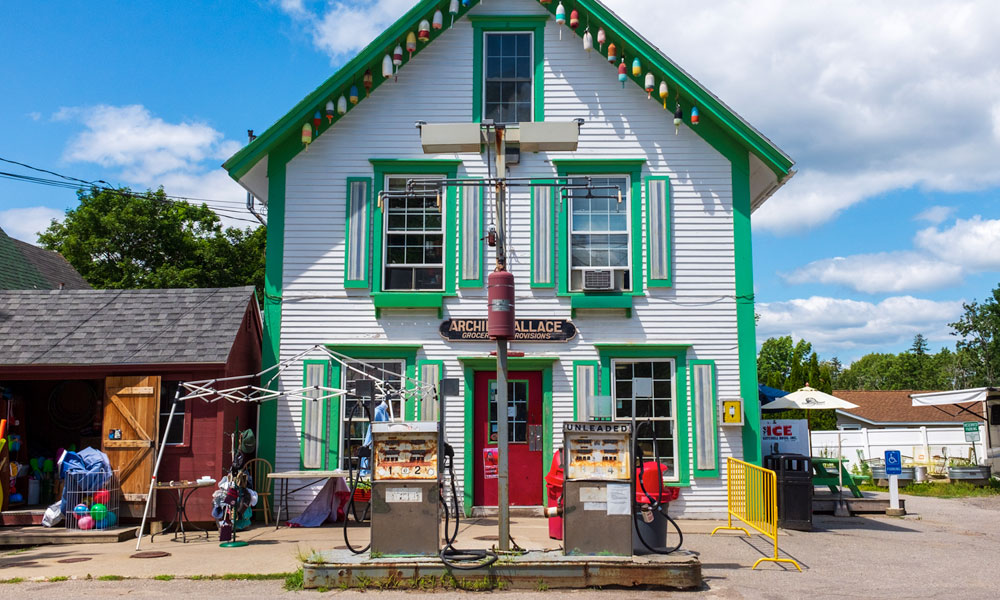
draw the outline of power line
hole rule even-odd
[[[115,187],[105,180],[89,181],[40,168],[20,162],[0,157],[0,161],[24,167],[36,171],[53,175],[62,179],[58,180],[0,171],[0,178],[42,185],[64,189],[80,189],[80,183],[85,184],[101,191],[110,191],[122,193],[123,189]],[[229,200],[196,198],[164,194],[163,198],[167,201],[175,202],[179,201],[187,203],[198,202],[208,205],[211,210],[233,220],[256,224],[258,222],[244,217],[244,213],[241,209],[245,206],[242,202]],[[150,196],[158,200],[160,197]],[[106,185],[97,185],[102,183]],[[133,194],[130,189],[129,193]],[[217,205],[213,206],[209,203]]]

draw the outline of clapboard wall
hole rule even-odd
[[[598,53],[585,53],[578,37],[549,20],[545,29],[545,120],[564,121],[584,117],[578,153],[524,153],[512,177],[554,177],[552,158],[646,158],[643,174],[670,176],[673,288],[647,288],[645,297],[636,297],[631,320],[618,313],[580,312],[574,320],[581,334],[568,344],[534,344],[518,347],[532,355],[559,355],[552,371],[556,445],[560,444],[560,422],[573,418],[572,361],[598,359],[593,343],[692,343],[687,359],[710,359],[716,361],[719,397],[739,397],[731,172],[729,162],[685,125],[676,134],[670,113],[631,82],[623,90],[615,71]],[[346,177],[373,176],[369,158],[436,158],[423,155],[414,123],[468,121],[472,110],[473,70],[473,28],[464,18],[402,68],[396,81],[383,84],[288,164],[285,215],[281,358],[286,359],[317,343],[389,342],[423,344],[418,358],[444,360],[446,377],[463,377],[457,356],[486,355],[494,346],[488,343],[448,344],[438,336],[438,315],[425,311],[386,311],[378,320],[367,291],[343,289]],[[511,201],[513,260],[519,317],[570,318],[569,298],[557,297],[554,290],[530,289],[529,205],[527,192],[515,192]],[[695,517],[725,514],[724,479],[694,479],[672,511]],[[299,469],[300,403],[285,401],[278,408],[276,470]],[[485,288],[462,290],[445,300],[445,318],[485,317]],[[461,396],[449,403],[447,433],[457,453],[456,467],[463,469],[464,410]],[[545,12],[535,1],[516,0],[480,4],[471,14],[529,14]],[[435,157],[462,159],[459,176],[486,176],[487,168],[483,155],[461,154]],[[742,455],[740,428],[720,428],[721,457]],[[303,509],[316,489],[296,494],[291,513]],[[300,386],[301,371],[293,370],[282,376],[287,387]]]

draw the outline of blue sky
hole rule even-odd
[[[851,361],[869,351],[903,351],[917,332],[930,336],[933,348],[952,344],[947,324],[961,313],[961,302],[984,297],[1000,283],[1000,38],[992,29],[1000,19],[1000,3],[916,0],[891,7],[855,0],[819,2],[722,0],[701,5],[671,0],[605,0],[610,7],[796,159],[799,173],[754,216],[754,261],[760,337],[789,334],[810,340],[822,356]],[[246,140],[246,129],[264,130],[414,2],[409,0],[307,2],[303,0],[167,3],[136,0],[132,2],[56,2],[11,4],[0,24],[0,156],[77,177],[141,188],[163,184],[170,194],[212,199],[212,205],[236,216],[244,195],[218,166]],[[0,225],[11,235],[34,242],[33,233],[76,203],[73,191],[0,179]],[[0,171],[26,173],[25,169],[0,162]]]

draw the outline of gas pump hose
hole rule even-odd
[[[658,450],[658,441],[652,421],[648,420],[636,427],[634,445],[635,455],[639,463],[638,467],[639,475],[638,479],[640,488],[647,499],[652,498],[646,489],[641,475],[644,471],[645,459],[640,446],[638,432],[641,425],[646,425],[650,428],[652,437],[654,458],[657,469],[659,490],[655,500],[650,505],[650,510],[658,510],[674,528],[678,535],[678,542],[673,548],[654,548],[645,541],[639,526],[639,521],[641,513],[640,503],[634,500],[633,515],[634,528],[640,543],[652,553],[666,555],[677,551],[683,545],[683,535],[676,521],[670,517],[661,500],[663,493],[663,485],[660,458]]]
[[[487,567],[498,561],[498,555],[492,551],[477,549],[456,549],[453,545],[458,535],[460,520],[460,515],[453,462],[454,458],[454,451],[450,444],[445,444],[445,459],[450,480],[450,485],[453,502],[455,526],[453,535],[449,533],[449,509],[447,501],[442,493],[440,497],[440,501],[444,510],[445,522],[445,546],[440,552],[440,557],[443,563],[450,568],[458,570],[473,570]]]
[[[348,531],[349,516],[354,506],[354,495],[361,477],[360,472],[360,460],[358,474],[354,477],[353,468],[353,461],[348,456],[348,481],[350,489],[350,494],[348,503],[345,508],[343,531],[344,540],[347,548],[354,554],[360,554],[370,550],[371,542],[362,548],[358,549],[352,546],[349,540]],[[347,435],[350,436],[351,428],[353,423],[354,409],[348,413],[347,431]],[[368,515],[371,507],[370,501],[361,518],[362,523]]]

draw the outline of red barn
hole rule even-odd
[[[236,288],[144,290],[0,290],[0,418],[8,418],[7,435],[19,438],[18,449],[10,448],[10,461],[26,465],[36,458],[40,467],[62,449],[100,448],[108,454],[114,468],[121,470],[122,518],[141,516],[159,443],[167,444],[158,477],[160,481],[196,479],[204,474],[218,479],[230,463],[230,435],[236,427],[257,429],[255,406],[244,403],[192,401],[183,404],[167,432],[167,418],[179,382],[258,373],[261,365],[262,322],[253,287]],[[56,494],[52,476],[44,473],[35,506],[29,506],[28,469],[24,469],[14,484],[24,503],[4,506],[3,524],[25,524],[29,517],[38,523],[41,508]],[[192,521],[210,521],[211,489],[197,490],[187,506]],[[161,491],[156,501],[156,518],[170,521],[174,502]]]

